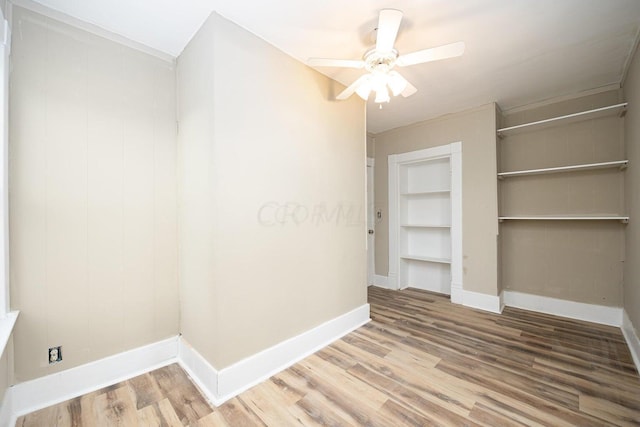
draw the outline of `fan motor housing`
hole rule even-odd
[[[387,72],[393,68],[399,55],[398,51],[396,49],[386,52],[380,52],[375,48],[368,51],[364,54],[363,59],[365,63],[365,69],[370,72],[374,71]]]

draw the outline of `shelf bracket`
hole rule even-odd
[[[627,218],[622,219],[620,220],[622,224],[627,224],[629,223],[629,219]]]
[[[622,118],[625,117],[625,116],[627,112],[627,106],[624,106],[621,110],[618,115],[618,117]]]

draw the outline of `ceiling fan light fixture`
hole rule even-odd
[[[389,93],[386,87],[386,86],[382,88],[378,88],[376,91],[375,103],[381,103],[385,102],[389,103],[390,99]]]
[[[318,58],[310,58],[307,64],[314,66],[341,67],[359,69],[363,68],[369,73],[363,75],[336,96],[336,100],[344,100],[356,93],[366,102],[372,92],[376,92],[375,103],[389,102],[391,95],[407,97],[417,92],[416,88],[397,72],[393,70],[394,66],[407,66],[461,56],[466,48],[464,42],[457,42],[400,55],[398,51],[394,46],[402,18],[402,12],[394,9],[384,9],[379,12],[378,26],[376,30],[376,45],[364,53],[362,60],[353,60]]]
[[[373,86],[371,81],[373,76],[369,75],[364,75],[361,83],[355,92],[364,100],[366,101],[368,98],[370,94],[373,89]]]
[[[393,96],[397,96],[403,92],[406,88],[408,83],[406,79],[405,79],[398,73],[392,70],[388,75],[387,79],[387,83],[393,95]]]

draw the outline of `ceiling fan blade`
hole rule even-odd
[[[406,87],[401,93],[402,96],[405,97],[405,98],[410,96],[417,92],[417,88],[414,87],[411,83],[407,82],[407,86]]]
[[[359,69],[364,67],[365,63],[361,60],[345,60],[339,59],[317,58],[311,58],[307,61],[307,65],[314,67],[318,66],[321,67],[333,67],[354,68]]]
[[[363,84],[371,79],[371,74],[365,74],[359,78],[338,95],[336,97],[337,100],[344,100],[348,98],[356,92]]]
[[[401,21],[403,15],[401,11],[393,9],[384,9],[380,11],[376,39],[376,50],[383,53],[386,52],[390,52],[393,48]]]
[[[396,71],[391,71],[388,75],[388,81],[387,83],[393,94],[395,96],[402,94],[405,98],[417,92],[417,89],[412,85],[401,75]]]
[[[465,47],[464,42],[458,42],[414,52],[399,56],[396,62],[397,65],[402,66],[406,66],[445,59],[460,56],[464,53]]]

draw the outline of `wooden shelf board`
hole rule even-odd
[[[498,173],[498,178],[504,178],[516,176],[522,176],[544,174],[558,173],[575,171],[603,169],[610,168],[617,168],[624,169],[628,164],[628,160],[622,160],[618,161],[605,162],[557,167],[536,169],[505,172]]]
[[[547,119],[522,124],[503,128],[497,130],[497,135],[501,137],[524,131],[533,130],[537,130],[556,125],[560,123],[569,123],[617,114],[623,115],[626,110],[627,102],[575,113]]]
[[[435,224],[401,224],[401,227],[410,228],[451,228],[451,225]]]
[[[399,256],[401,259],[428,262],[439,263],[450,264],[451,260],[446,258],[430,257],[421,256],[413,255],[405,255],[407,254]]]
[[[432,195],[439,194],[450,193],[450,190],[446,189],[443,189],[439,190],[433,190],[421,192],[405,192],[399,194],[402,196],[419,196]]]
[[[624,223],[628,223],[630,217],[626,216],[605,215],[597,216],[596,215],[590,216],[549,216],[542,215],[538,216],[501,216],[497,218],[501,221],[508,220],[546,220],[550,221],[565,220],[575,220],[579,221],[586,220],[615,220],[620,221]]]

